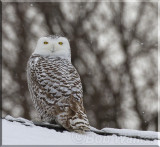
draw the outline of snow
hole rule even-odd
[[[101,130],[109,133],[117,133],[121,135],[128,136],[136,136],[144,138],[149,138],[153,139],[156,138],[160,139],[160,132],[158,136],[158,132],[148,131],[140,131],[136,130],[124,129],[119,129],[109,128],[105,128]]]
[[[114,135],[110,136],[104,136],[96,134],[92,132],[88,132],[85,134],[80,134],[72,132],[65,131],[61,132],[58,132],[53,129],[44,128],[37,126],[36,126],[30,121],[25,119],[19,118],[15,119],[9,116],[6,117],[6,118],[2,120],[2,144],[5,145],[120,145],[158,145],[158,141],[156,140],[151,141],[147,140],[138,139],[121,136]],[[147,135],[152,138],[156,137],[157,133],[156,132],[146,131],[148,132],[140,131],[135,131],[127,129],[117,129],[105,128],[104,131],[110,132],[123,133],[124,135],[128,134],[129,135],[141,136],[145,136]],[[14,120],[24,122],[24,123],[15,122]],[[7,121],[9,120],[13,120],[13,121],[14,122]],[[96,130],[95,128],[92,129]],[[30,126],[25,126],[28,125]]]
[[[7,120],[18,121],[23,122],[23,124],[27,126],[27,125],[32,126],[34,125],[33,122],[26,119],[20,117],[18,118],[13,118],[12,116],[8,115],[4,118]]]

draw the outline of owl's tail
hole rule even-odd
[[[56,120],[56,122],[62,126],[69,131],[71,131],[83,134],[84,133],[88,131],[90,131],[90,127],[89,122],[87,118],[87,114],[86,116],[85,112],[81,111],[77,112],[72,111],[72,115],[71,113],[66,113],[66,112],[59,114]]]
[[[73,117],[69,119],[69,125],[72,131],[79,133],[81,133],[81,134],[86,132],[89,131],[90,131],[90,127],[89,122],[87,118],[87,116],[84,112],[80,111],[81,112],[77,112]]]
[[[84,133],[88,131],[90,131],[90,127],[89,123],[85,110],[83,106],[83,102],[81,98],[81,102],[77,101],[75,98],[71,97],[70,101],[65,103],[69,103],[69,106],[68,104],[66,108],[65,106],[65,110],[61,110],[61,111],[59,110],[60,113],[58,114],[57,118],[57,122],[61,125],[66,129],[70,131],[73,131],[79,133]],[[57,109],[58,111],[58,106]]]

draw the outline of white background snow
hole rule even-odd
[[[85,134],[79,134],[65,131],[61,133],[62,132],[57,132],[53,129],[44,128],[32,125],[33,126],[25,126],[18,122],[11,122],[7,120],[3,119],[2,122],[2,144],[5,145],[85,145],[135,145],[158,145],[158,141],[157,140],[151,141],[132,138],[125,137],[121,136],[120,137],[115,135],[110,136],[106,136],[98,135],[92,132],[89,132]],[[121,132],[124,134],[142,135],[147,135],[141,131],[127,130],[123,130],[122,128]],[[152,137],[158,135],[156,134],[158,133],[149,131],[147,134]],[[117,129],[106,128],[105,130],[111,132],[117,132]]]

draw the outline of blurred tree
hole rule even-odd
[[[34,49],[38,38],[50,34],[62,34],[69,38],[72,51],[72,62],[80,74],[82,80],[84,92],[84,103],[91,125],[99,129],[105,127],[126,128],[146,130],[158,130],[158,120],[157,103],[158,99],[157,88],[158,73],[157,69],[158,27],[158,5],[154,2],[140,2],[136,3],[124,2],[95,2],[61,3],[57,2],[49,3],[3,3],[2,23],[3,31],[2,33],[3,37],[3,52],[2,71],[3,83],[2,87],[3,93],[3,116],[9,114],[16,117],[19,116],[29,119],[34,119],[37,115],[32,104],[28,90],[26,78],[26,67],[27,61]]]

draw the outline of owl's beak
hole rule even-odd
[[[52,54],[54,52],[54,48],[52,48],[51,50]]]
[[[53,53],[55,50],[55,45],[53,44],[51,51]]]

